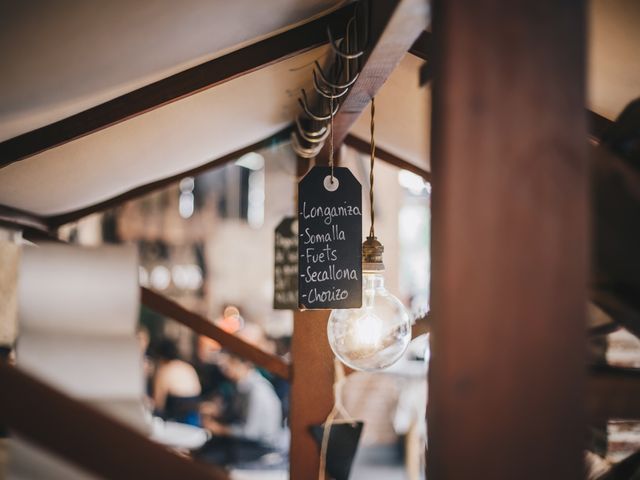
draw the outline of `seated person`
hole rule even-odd
[[[257,323],[247,323],[244,328],[237,334],[247,342],[269,353],[277,354],[277,346],[275,341],[269,339],[262,328]],[[257,367],[258,372],[270,382],[273,386],[274,390],[280,401],[283,419],[287,419],[289,412],[289,382],[275,375],[264,369]]]
[[[196,359],[195,366],[201,382],[203,396],[209,396],[222,393],[228,396],[230,387],[229,383],[220,370],[216,358],[221,349],[221,345],[216,341],[208,337],[202,335],[198,337],[196,353]],[[236,307],[228,306],[224,309],[223,315],[212,323],[228,333],[234,334],[244,326],[244,320],[240,315],[239,311]]]
[[[162,418],[192,425],[199,426],[198,402],[200,398],[201,388],[198,376],[193,366],[179,358],[177,347],[174,341],[165,338],[158,346],[156,350],[157,364],[153,387],[153,398],[156,411]]]
[[[253,365],[241,358],[226,352],[221,352],[218,357],[220,367],[224,374],[236,384],[237,394],[234,403],[235,418],[230,424],[220,420],[219,407],[213,402],[205,404],[201,410],[202,416],[202,426],[212,433],[213,437],[198,454],[200,458],[219,465],[239,464],[259,460],[263,455],[278,451],[283,447],[284,433],[282,426],[282,407],[271,383],[258,373]]]

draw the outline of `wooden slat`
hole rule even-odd
[[[431,173],[426,170],[422,169],[414,164],[395,155],[382,148],[378,145],[376,145],[376,158],[402,169],[407,170],[420,176],[427,182],[431,182]],[[362,139],[352,134],[348,134],[345,139],[344,143],[359,152],[368,155],[370,154],[370,142]]]
[[[45,217],[46,224],[52,229],[92,214],[116,207],[126,202],[151,193],[178,182],[186,176],[194,176],[224,165],[237,159],[247,153],[259,150],[267,147],[276,145],[283,141],[288,140],[292,127],[289,126],[267,138],[218,158],[202,165],[191,169],[135,188],[126,192],[103,201],[80,209],[62,214]]]
[[[141,287],[141,303],[147,307],[186,326],[195,332],[217,341],[226,349],[286,380],[290,380],[290,367],[286,361],[275,355],[266,352],[246,342],[237,336],[229,333],[214,325],[212,321],[185,308],[176,302],[147,288]]]
[[[431,150],[433,183],[432,210],[432,308],[437,314],[432,326],[428,413],[429,443],[426,477],[435,479],[550,480],[583,479],[585,363],[585,341],[589,235],[587,133],[584,110],[585,1],[558,2],[554,0],[496,2],[492,0],[435,0],[433,13],[434,61]]]
[[[612,367],[608,366],[598,366],[591,368],[587,384],[587,411],[592,422],[599,422],[611,419],[640,420],[640,370],[636,369]]]
[[[388,78],[425,28],[427,23],[427,3],[423,0],[375,0],[370,3],[371,15],[370,39],[371,49],[365,59],[359,76],[342,103],[334,119],[334,140],[335,150],[338,150],[353,125]],[[320,159],[326,160],[329,155],[329,142],[326,142],[319,155]]]
[[[230,478],[221,469],[203,466],[173,453],[126,426],[83,403],[68,397],[15,368],[0,362],[0,422],[27,439],[73,463],[103,478],[172,480],[182,478],[209,480]]]
[[[329,24],[334,32],[342,32],[347,21],[354,13],[354,3],[349,3],[330,14],[258,42],[223,56],[171,76],[59,121],[26,133],[0,143],[0,168],[11,163],[47,150],[183,98],[322,45],[327,42],[326,28]]]

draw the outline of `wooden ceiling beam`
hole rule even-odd
[[[49,228],[47,222],[41,217],[26,211],[3,205],[0,205],[0,226],[7,227],[13,229],[28,231],[38,232],[46,234]]]
[[[431,32],[424,30],[420,34],[409,50],[409,53],[420,58],[425,61],[429,60],[431,54],[432,44],[433,41]]]
[[[0,168],[15,162],[98,131],[157,108],[312,49],[327,43],[327,25],[335,32],[342,32],[346,23],[354,15],[354,3],[348,3],[330,14],[255,43],[225,55],[153,83],[66,118],[15,137],[0,143]]]
[[[428,19],[427,3],[423,0],[377,0],[370,3],[371,14],[370,33],[370,47],[366,53],[359,76],[347,94],[334,118],[334,146],[337,151],[353,125],[408,51],[412,48],[426,27]],[[329,142],[327,142],[318,156],[318,163],[325,163],[329,156]]]

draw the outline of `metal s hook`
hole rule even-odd
[[[346,95],[359,76],[359,58],[363,55],[365,50],[352,52],[357,49],[359,44],[358,31],[359,15],[354,15],[347,23],[344,36],[337,40],[333,37],[331,29],[327,26],[327,34],[330,46],[335,54],[329,73],[325,73],[318,61],[314,61],[313,76],[313,87],[318,96],[319,103],[313,105],[323,113],[314,112],[310,106],[309,99],[305,90],[301,88],[301,95],[297,100],[307,118],[298,115],[295,120],[296,128],[291,134],[291,146],[297,155],[304,158],[314,158],[320,153],[326,140],[330,138],[330,162],[333,176],[333,119],[339,109],[340,99]],[[325,114],[327,103],[330,111]],[[331,121],[331,128],[325,123]],[[356,73],[352,78],[351,73]],[[315,122],[319,122],[319,128]],[[305,129],[304,125],[310,128]]]
[[[329,99],[335,99],[339,98],[343,96],[348,92],[348,88],[343,89],[342,91],[338,91],[338,93],[333,94],[333,93],[326,91],[321,87],[318,81],[318,76],[315,69],[313,71],[313,85],[316,92],[323,97]]]
[[[297,131],[301,138],[309,143],[321,143],[325,141],[329,134],[329,131],[325,125],[319,131],[315,132],[309,132],[302,127],[299,117],[296,117],[296,121]]]
[[[330,120],[332,116],[334,116],[337,112],[339,106],[336,101],[336,106],[333,111],[326,115],[318,115],[311,111],[308,105],[308,101],[306,93],[304,89],[301,88],[302,98],[298,97],[298,101],[301,106],[303,110],[308,116],[314,120],[319,121],[325,121]]]
[[[319,130],[313,131],[308,130],[303,127],[300,121],[300,117],[296,117],[296,123],[299,128],[299,130],[304,131],[306,135],[312,137],[316,137],[314,138],[325,136],[325,135],[328,131],[328,127],[323,125]]]
[[[324,144],[321,143],[311,148],[306,148],[301,146],[297,136],[296,132],[291,132],[291,145],[296,154],[303,158],[313,158],[317,156],[320,152]]]
[[[364,54],[364,50],[359,51],[354,53],[350,53],[344,52],[340,49],[340,45],[344,42],[340,41],[336,42],[336,40],[334,39],[329,26],[327,26],[327,34],[330,45],[335,54],[342,58],[347,60],[351,60],[356,59],[360,57]],[[355,19],[352,18],[347,25],[347,30],[349,29],[351,24]],[[340,44],[337,43],[340,42]]]
[[[328,80],[317,60],[316,59],[315,65],[318,70],[318,74],[323,83],[329,87],[337,90],[341,90],[346,89],[355,83],[360,73],[358,73],[351,79],[347,83],[343,84],[336,84]]]

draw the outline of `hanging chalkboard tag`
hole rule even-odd
[[[330,167],[314,167],[299,183],[298,205],[299,255],[298,300],[300,309],[337,309],[360,308],[362,300],[362,276],[361,253],[362,231],[362,213],[361,185],[347,168],[338,167],[334,168],[333,184]]]
[[[291,217],[285,217],[278,225],[275,230],[274,279],[274,309],[294,310],[298,308],[298,222],[297,218]]]

